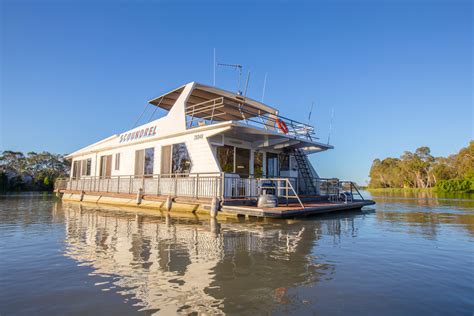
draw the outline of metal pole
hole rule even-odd
[[[199,172],[196,176],[196,185],[195,189],[196,199],[199,199]]]
[[[157,179],[157,196],[158,196],[160,192],[159,188],[160,190],[160,182],[161,174],[158,174]]]

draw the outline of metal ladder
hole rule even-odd
[[[297,163],[299,172],[305,184],[306,194],[316,194],[317,190],[314,182],[314,178],[307,160],[306,154],[300,149],[297,148],[293,150],[293,152],[294,156]]]

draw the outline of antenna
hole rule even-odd
[[[243,66],[239,64],[232,64],[218,63],[217,66],[230,67],[235,69],[239,71],[238,89],[237,91],[239,95],[242,95],[241,87],[241,83],[242,71]]]
[[[213,86],[216,86],[216,50],[214,47],[213,54],[214,52],[213,57],[214,57],[213,62]]]
[[[265,93],[266,85],[267,77],[267,73],[265,73],[264,81],[263,86],[262,96],[261,101],[263,104]]]
[[[332,111],[331,116],[329,129],[328,140],[327,144],[329,145],[330,141],[330,138],[332,130],[332,126],[334,115],[334,108],[332,108]]]
[[[308,117],[308,125],[310,123],[310,119],[311,119],[312,112],[314,105],[314,100],[311,105],[311,107]]]
[[[248,70],[248,75],[247,77],[246,84],[244,92],[244,98],[246,97],[248,86],[250,78],[250,76],[251,72],[249,71]]]

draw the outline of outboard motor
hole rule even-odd
[[[263,208],[274,207],[278,206],[278,198],[276,195],[276,188],[273,182],[271,181],[262,181],[260,185],[260,194],[258,198],[257,205],[259,207]]]
[[[340,193],[340,200],[347,204],[349,202],[353,202],[353,197],[352,193],[348,191],[345,191]]]

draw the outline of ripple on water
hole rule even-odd
[[[63,314],[68,312],[130,314],[143,312],[167,315],[179,313],[230,314],[271,313],[414,314],[441,313],[470,314],[474,308],[472,297],[474,280],[472,268],[474,262],[473,247],[474,234],[473,201],[427,196],[375,196],[377,211],[347,212],[313,217],[300,220],[257,222],[253,223],[156,216],[147,213],[56,202],[51,196],[4,196],[0,201],[0,242],[2,255],[0,261],[0,314],[20,313]]]

